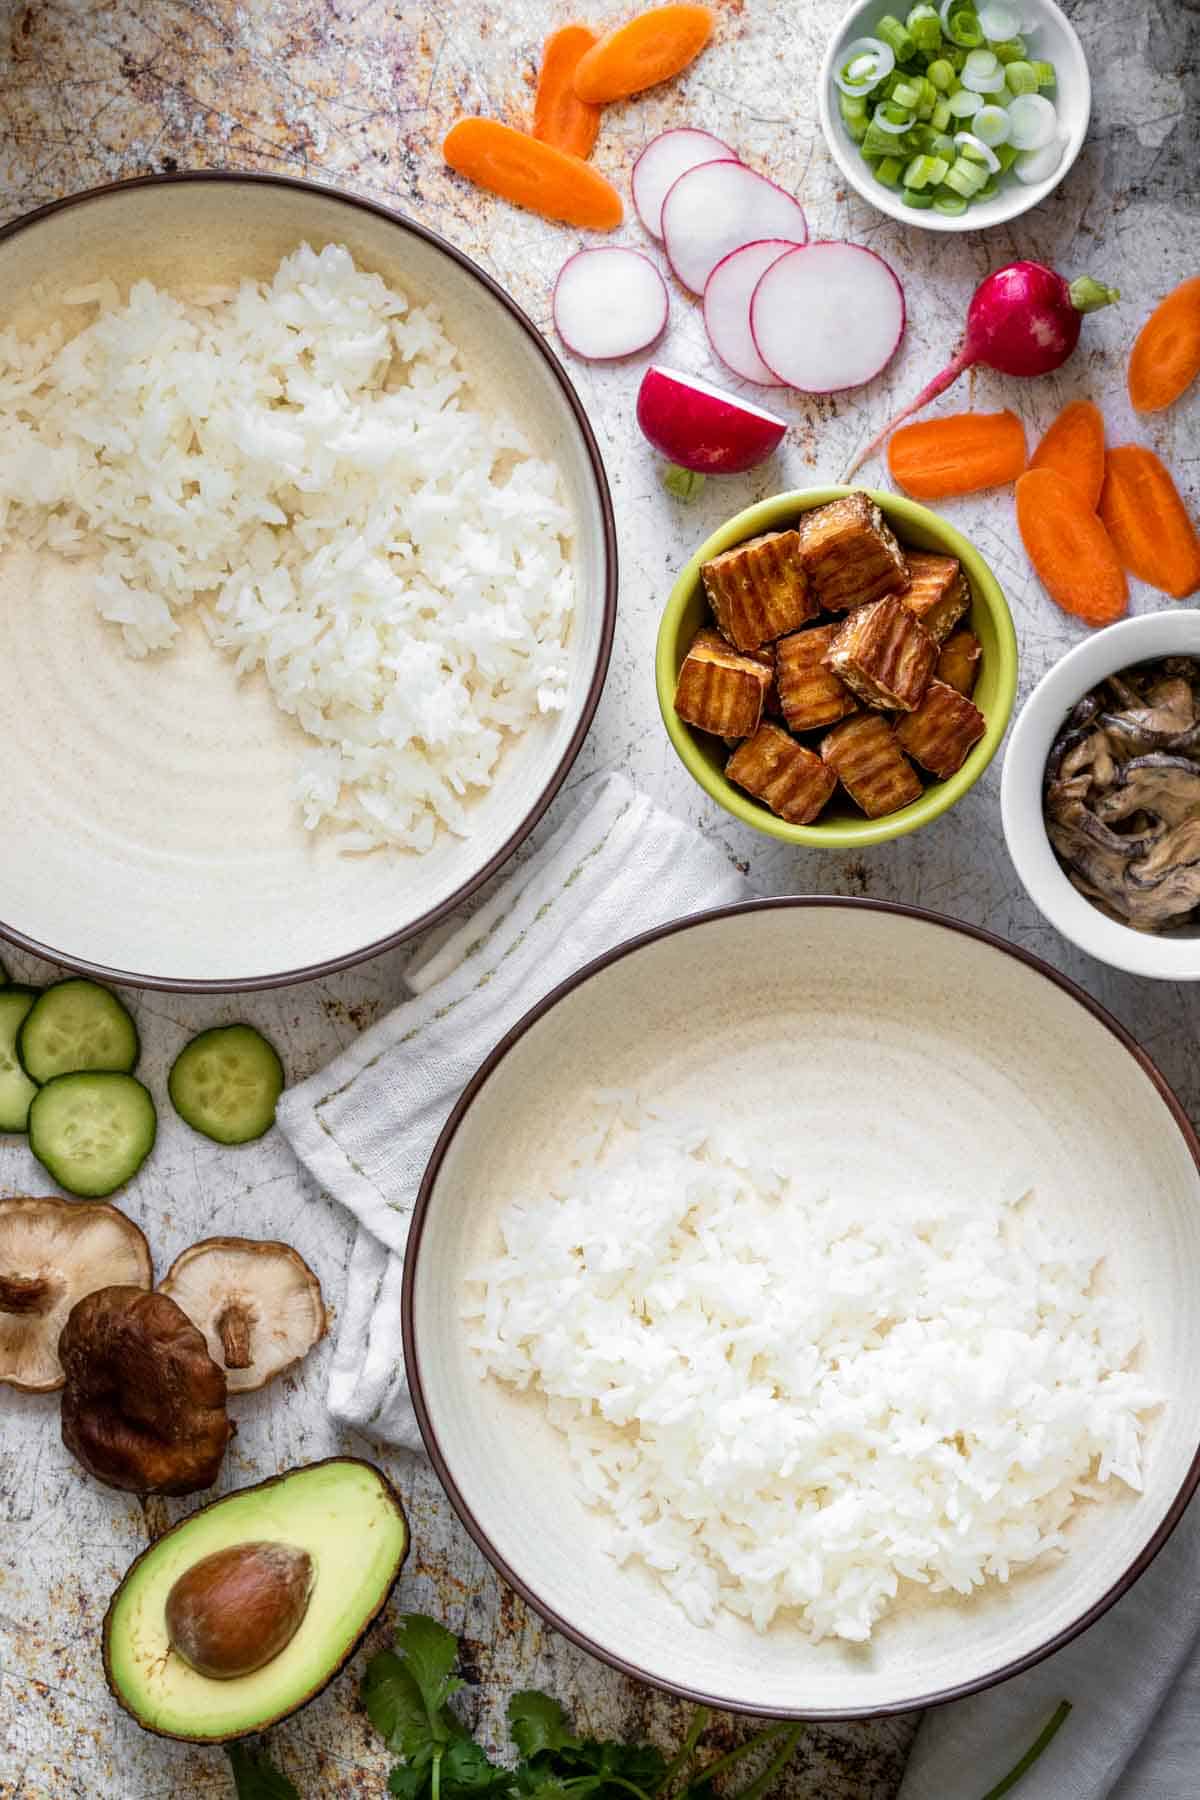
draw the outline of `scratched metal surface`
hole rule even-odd
[[[775,463],[681,508],[664,494],[631,419],[636,370],[573,370],[602,440],[617,503],[623,570],[619,632],[610,681],[577,773],[617,765],[721,843],[763,892],[828,891],[916,901],[991,927],[1047,957],[1105,1000],[1153,1052],[1187,1102],[1200,1102],[1196,993],[1108,973],[1059,941],[1018,892],[999,833],[997,769],[938,826],[860,857],[793,853],[731,823],[697,793],[673,758],[655,716],[650,660],[658,610],[673,569],[722,516],[773,489],[833,478],[852,443],[938,367],[957,339],[966,297],[986,269],[1023,253],[1121,285],[1127,303],[1086,323],[1084,347],[1062,375],[1020,392],[984,374],[972,384],[976,406],[1019,405],[1032,435],[1074,393],[1102,401],[1115,440],[1136,436],[1161,450],[1194,507],[1200,478],[1196,398],[1134,431],[1122,388],[1123,349],[1147,302],[1200,262],[1196,180],[1200,126],[1200,15],[1195,0],[1072,0],[1096,81],[1093,127],[1080,164],[1052,202],[1010,229],[946,240],[894,225],[842,190],[816,124],[812,77],[840,0],[725,0],[716,43],[684,81],[607,114],[596,160],[624,189],[637,148],[667,123],[708,126],[804,198],[814,236],[851,236],[879,248],[904,275],[911,310],[907,342],[882,381],[859,396],[788,406],[795,427]],[[440,166],[439,135],[461,111],[527,115],[538,45],[547,27],[571,15],[543,0],[459,0],[451,7],[406,0],[249,0],[0,0],[0,219],[96,183],[153,170],[233,165],[322,178],[411,211],[479,259],[548,330],[548,283],[576,237],[470,192]],[[221,1754],[152,1740],[108,1703],[98,1662],[98,1631],[110,1588],[153,1531],[189,1510],[187,1501],[143,1505],[91,1483],[60,1447],[55,1402],[5,1394],[0,1403],[0,1795],[6,1800],[228,1795],[232,1788]],[[595,1731],[646,1731],[666,1741],[679,1729],[680,1708],[611,1674],[547,1630],[500,1585],[463,1534],[430,1473],[417,1462],[333,1429],[322,1405],[327,1346],[296,1377],[234,1405],[240,1431],[219,1484],[223,1490],[339,1449],[377,1457],[401,1486],[415,1539],[396,1603],[435,1611],[464,1636],[481,1724],[495,1738],[503,1697],[513,1684],[547,1684]],[[204,1145],[164,1111],[160,1149],[121,1202],[149,1232],[159,1269],[199,1235],[236,1231],[289,1238],[314,1265],[336,1304],[349,1241],[344,1219],[305,1179],[275,1136],[237,1155]],[[138,997],[149,1079],[160,1092],[169,1059],[196,1028],[248,1015],[277,1041],[293,1078],[315,1069],[399,998],[402,952],[327,982],[246,1000]],[[307,1798],[380,1793],[388,1761],[365,1723],[350,1675],[272,1736],[274,1752]],[[785,1786],[793,1800],[892,1800],[913,1722],[813,1730]],[[979,541],[1006,587],[1021,637],[1025,690],[1079,634],[1039,593],[1014,537],[1008,495],[951,502],[944,509]],[[669,361],[716,378],[694,307],[675,290]],[[10,1139],[0,1145],[0,1193],[44,1190],[28,1154]],[[53,971],[11,957],[15,974],[37,982]],[[1165,603],[1139,589],[1138,610]],[[641,241],[634,221],[617,238]]]

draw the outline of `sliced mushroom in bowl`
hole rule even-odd
[[[197,1242],[177,1257],[158,1289],[171,1297],[204,1334],[211,1357],[224,1369],[230,1394],[254,1391],[299,1363],[323,1336],[328,1325],[320,1286],[315,1275],[295,1250],[280,1241],[222,1237]]]
[[[1164,979],[1200,979],[1200,620],[1194,612],[1158,613],[1125,621],[1081,643],[1042,680],[1026,704],[1009,743],[1002,783],[1002,810],[1008,847],[1023,883],[1047,919],[1079,946],[1116,967]]]

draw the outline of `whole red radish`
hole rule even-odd
[[[1051,373],[1068,359],[1078,343],[1083,315],[1119,300],[1119,292],[1085,276],[1070,283],[1042,263],[1021,260],[993,272],[978,287],[969,305],[964,341],[950,363],[858,453],[841,478],[846,481],[874,454],[897,426],[937,398],[968,368],[979,363],[1005,375],[1031,377]]]

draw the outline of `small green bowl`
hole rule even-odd
[[[679,670],[695,633],[711,620],[700,577],[701,564],[761,532],[793,526],[798,515],[854,491],[841,485],[778,494],[738,513],[702,544],[678,577],[663,611],[656,648],[656,686],[664,724],[680,759],[699,785],[738,821],[785,842],[802,846],[849,849],[883,842],[916,830],[941,816],[978,780],[1000,745],[1011,716],[1017,685],[1018,650],[1012,619],[1000,585],[975,546],[942,518],[915,502],[884,491],[865,490],[878,504],[904,546],[957,556],[968,579],[973,601],[966,620],[982,645],[979,677],[973,699],[986,719],[986,732],[953,777],[929,784],[918,801],[875,821],[855,812],[837,795],[820,822],[805,826],[788,823],[730,783],[724,775],[725,748],[720,740],[694,730],[676,715],[673,702]]]

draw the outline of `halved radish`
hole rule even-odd
[[[614,360],[645,350],[658,341],[667,325],[669,310],[667,288],[657,269],[642,252],[617,246],[603,246],[574,253],[562,266],[555,284],[552,306],[555,327],[567,348],[587,360]]]
[[[705,325],[713,351],[733,373],[751,382],[770,387],[785,386],[765,364],[755,348],[750,325],[750,304],[759,280],[770,266],[795,246],[786,240],[769,239],[744,245],[721,260],[712,271],[704,288],[703,311]]]
[[[808,393],[831,392],[860,386],[882,370],[896,351],[905,329],[905,306],[901,285],[888,264],[874,252],[854,244],[820,241],[782,255],[761,277],[750,303],[750,318],[755,347],[769,369],[785,384]]]
[[[693,471],[710,474],[736,474],[757,465],[775,450],[787,429],[784,420],[702,380],[659,365],[652,365],[643,377],[637,400],[637,421],[650,443],[674,464]]]
[[[696,294],[702,293],[710,273],[726,255],[748,243],[777,237],[801,246],[807,242],[807,223],[798,202],[775,184],[736,161],[727,159],[700,164],[681,175],[669,190],[662,211],[662,231],[668,258],[679,281]]]
[[[650,142],[637,158],[632,171],[631,184],[634,207],[647,231],[658,241],[662,238],[662,206],[670,187],[688,169],[713,160],[737,160],[734,151],[722,140],[705,131],[688,128],[673,128],[660,134]]]

